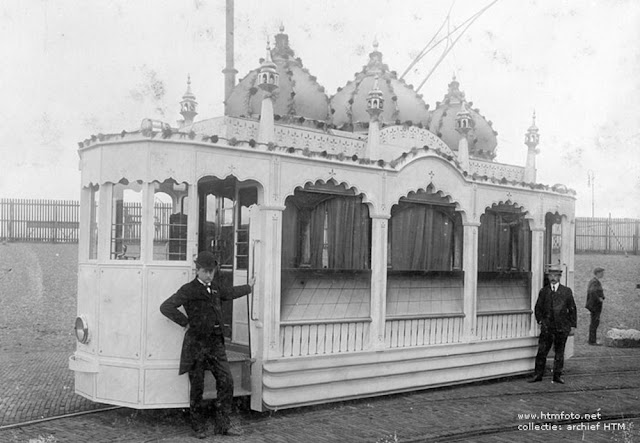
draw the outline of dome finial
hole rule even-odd
[[[275,43],[272,55],[274,59],[293,59],[295,54],[289,45],[289,39],[288,34],[284,33],[285,29],[284,24],[281,23],[279,29],[279,33],[275,35]]]
[[[459,90],[460,83],[457,80],[457,79],[454,73],[452,80],[448,86],[448,92],[445,96],[444,101],[451,103],[460,103],[465,101],[465,93]]]
[[[377,36],[375,36],[373,41],[373,45],[374,51],[377,51],[379,46],[379,42],[378,41]]]

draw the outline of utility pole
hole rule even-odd
[[[596,217],[595,216],[595,215],[594,207],[595,209],[594,198],[595,179],[595,175],[593,170],[588,170],[588,186],[590,186],[592,191],[592,218]]]

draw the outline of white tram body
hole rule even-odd
[[[75,392],[94,401],[136,408],[188,407],[188,375],[177,375],[183,330],[159,313],[159,304],[196,275],[192,258],[203,248],[217,253],[225,279],[243,285],[252,274],[257,278],[253,294],[226,307],[228,346],[236,379],[236,395],[251,395],[251,407],[256,410],[284,408],[421,389],[526,373],[533,369],[538,332],[532,310],[548,263],[562,263],[566,285],[573,286],[575,193],[558,184],[552,187],[535,183],[535,151],[538,140],[535,122],[526,134],[527,165],[523,167],[494,162],[495,134],[479,112],[469,109],[455,78],[444,101],[432,111],[416,105],[421,99],[383,64],[377,48],[355,80],[329,100],[291,51],[282,31],[266,61],[233,88],[224,117],[193,122],[195,98],[188,88],[182,108],[186,120],[178,130],[146,119],[139,131],[95,136],[79,144],[82,184],[78,279],[77,349],[68,364],[75,373]]]

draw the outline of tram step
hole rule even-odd
[[[251,384],[250,379],[251,361],[248,353],[239,352],[227,349],[227,356],[234,381],[234,397],[247,396],[251,394]],[[205,375],[205,381],[203,399],[214,399],[217,397],[216,392],[216,385],[215,380],[208,370]]]

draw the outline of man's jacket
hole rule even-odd
[[[535,316],[537,321],[541,326],[543,331],[550,327],[569,334],[571,327],[577,327],[577,312],[575,303],[571,289],[560,284],[556,293],[552,294],[552,289],[550,285],[543,287],[539,293],[535,308]]]
[[[206,288],[197,278],[177,289],[179,290],[161,304],[160,311],[167,317],[182,327],[188,327],[184,337],[181,355],[179,375],[188,372],[197,358],[207,356],[212,352],[215,335],[223,335],[223,322],[221,304],[221,300],[231,300],[247,294],[251,292],[251,285],[242,285],[233,287],[223,285],[220,279],[215,279],[211,284],[211,295]],[[178,309],[181,305],[185,309],[186,316]]]
[[[605,298],[602,286],[599,280],[594,277],[588,284],[586,307],[589,311],[594,312],[601,312],[602,310],[603,301]]]

